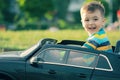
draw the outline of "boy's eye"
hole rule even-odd
[[[85,21],[89,21],[87,18]]]
[[[96,21],[99,19],[94,19]]]

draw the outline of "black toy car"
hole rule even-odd
[[[57,42],[57,40],[53,39],[46,38],[37,43],[37,44],[26,50],[25,51],[9,52],[0,53],[0,80],[120,80],[120,41],[117,42],[116,46],[113,47],[114,53],[109,53],[101,51],[86,49],[88,48],[83,48],[80,46],[84,44],[84,41],[64,40],[60,42]]]

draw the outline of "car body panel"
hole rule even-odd
[[[11,60],[6,59],[8,60],[6,60],[2,61],[4,60],[0,61],[0,75],[1,73],[6,75],[6,74],[12,77],[15,76],[13,77],[17,80],[21,79],[19,80],[25,80],[25,63],[22,59],[22,61],[13,59]],[[4,69],[3,70],[3,68],[4,68]],[[19,74],[19,75],[18,76],[18,74]]]
[[[3,76],[0,76],[0,79],[2,79],[4,80],[4,78],[9,76],[8,80],[74,80],[72,79],[79,80],[120,80],[120,57],[119,52],[120,54],[119,47],[117,47],[117,53],[108,53],[103,51],[91,50],[86,48],[82,48],[81,45],[85,43],[83,41],[79,41],[63,40],[62,42],[58,43],[56,43],[56,40],[52,39],[44,39],[40,41],[35,45],[24,51],[8,52],[6,53],[8,54],[0,54],[0,75],[3,75],[6,77],[1,77]]]

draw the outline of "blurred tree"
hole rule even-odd
[[[8,5],[5,5],[5,0],[0,0],[0,11],[1,11]]]
[[[50,23],[52,20],[52,23],[50,24],[55,25],[54,23],[55,23],[54,21],[58,22],[57,21],[56,19],[60,19],[65,20],[65,18],[67,11],[69,3],[70,0],[65,0],[64,2],[60,0],[17,0],[19,3],[22,12],[22,16],[20,17],[24,18],[24,20],[27,24],[29,19],[30,20],[32,17],[32,21],[35,22],[34,20],[36,20],[36,22],[39,21],[40,25],[43,24],[42,21],[43,23],[43,19],[48,21],[49,19]],[[45,22],[45,24],[46,26],[48,22]],[[38,26],[40,27],[42,26]]]
[[[120,9],[120,0],[111,0],[112,5],[112,9],[111,12],[113,13],[112,16],[113,19],[112,19],[114,23],[117,19],[117,10]]]
[[[55,8],[58,12],[58,14],[59,18],[64,19],[65,19],[66,15],[68,11],[68,6],[70,2],[70,0],[63,0],[65,1],[59,0],[53,0],[53,3]]]
[[[4,9],[8,6],[5,4],[5,0],[0,0],[0,24],[3,24],[4,22],[4,21],[3,18],[4,20],[3,13]]]
[[[23,4],[25,4],[25,0],[17,0],[18,3],[21,9],[22,8],[26,5]]]
[[[17,0],[0,0],[0,9],[2,12],[3,20],[7,26],[7,28],[12,29],[13,29],[16,27],[12,25],[14,25],[14,24],[17,20],[19,16],[19,7],[16,1]]]
[[[41,18],[45,13],[49,11],[54,11],[55,9],[58,13],[59,18],[65,19],[63,18],[65,18],[68,7],[70,0],[65,0],[64,2],[60,0],[22,0],[22,2],[21,3],[25,1],[24,6],[25,7],[22,7],[23,10],[29,13],[31,17],[36,17],[36,16]]]
[[[46,12],[51,11],[55,11],[53,10],[57,11],[57,15],[59,19],[65,20],[68,8],[68,6],[71,0],[64,0],[64,2],[61,0],[0,0],[0,20],[4,22],[5,20],[8,23],[16,23],[16,22],[19,18],[19,13],[21,13],[19,9],[19,7],[21,8],[22,12],[25,15],[22,15],[24,19],[25,18],[29,19],[27,18],[29,18],[31,22],[33,20],[33,22],[35,22],[34,20],[38,20],[39,19],[43,17]],[[119,8],[120,10],[120,4],[119,6],[120,0],[96,0],[99,1],[105,6],[106,13],[105,14],[106,18],[109,14],[110,11],[112,14],[112,20],[113,22],[117,20],[117,18],[116,13]],[[85,2],[91,1],[95,1],[93,0],[85,0]],[[79,12],[75,14],[75,15],[79,14]],[[107,3],[110,1],[111,4]]]
[[[53,0],[25,0],[24,7],[21,8],[26,12],[29,13],[31,17],[40,17],[41,18],[45,12],[49,10],[53,10],[54,8],[52,1]]]

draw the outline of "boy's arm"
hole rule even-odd
[[[105,51],[112,52],[112,49],[109,41],[106,35],[107,34],[100,34],[102,35],[96,34],[94,35],[89,39],[88,38],[87,42],[82,46],[90,49],[93,49]]]
[[[100,45],[101,44],[107,40],[108,40],[105,33],[102,34],[99,32],[95,34],[88,38],[87,42],[82,46],[88,48],[93,49],[97,49]]]
[[[96,41],[92,40],[88,40],[82,47],[88,48],[91,49],[96,49],[98,46],[99,45]]]

